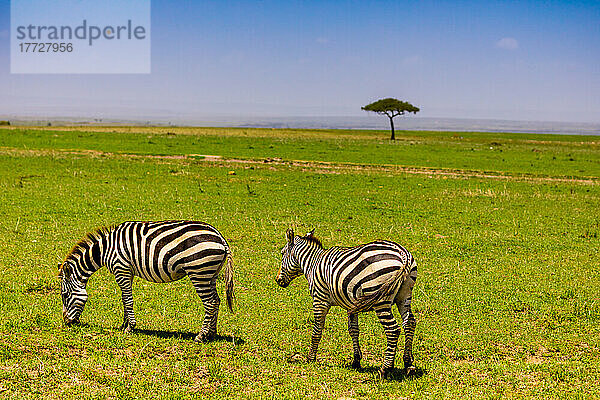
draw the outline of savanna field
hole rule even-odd
[[[445,398],[600,398],[600,136],[533,135],[502,133],[401,132],[393,143],[385,131],[341,131],[155,127],[9,127],[0,131],[0,399],[140,398],[411,398],[420,399]],[[187,278],[166,285],[134,280],[134,308],[138,322],[135,333],[121,333],[122,311],[121,293],[112,275],[104,268],[91,278],[87,288],[90,296],[79,326],[63,327],[57,266],[77,241],[94,228],[132,220],[159,220],[188,218],[213,224],[228,240],[234,255],[237,300],[233,314],[221,303],[217,340],[201,344],[194,342],[204,315],[201,302]],[[288,226],[303,234],[313,229],[326,247],[353,245],[379,239],[395,240],[410,250],[419,263],[419,276],[413,294],[413,310],[417,319],[414,347],[416,374],[406,377],[399,368],[390,380],[380,380],[377,373],[385,347],[384,331],[373,313],[359,315],[364,370],[351,370],[352,352],[345,310],[333,307],[328,316],[316,363],[305,363],[313,321],[311,299],[303,276],[283,290],[275,282]],[[400,344],[396,364],[402,367]],[[223,281],[217,287],[223,299]]]

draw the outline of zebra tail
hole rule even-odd
[[[233,313],[233,305],[235,297],[234,288],[234,276],[233,261],[230,250],[228,250],[226,258],[225,277],[225,283],[226,301],[228,309]]]
[[[356,305],[347,312],[350,314],[371,310],[375,305],[383,299],[389,297],[398,290],[401,285],[407,277],[409,271],[405,268],[399,270],[375,292],[369,295],[363,296],[357,299]]]

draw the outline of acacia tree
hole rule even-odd
[[[384,98],[360,108],[363,110],[374,112],[381,115],[385,115],[389,117],[391,128],[391,140],[395,140],[395,133],[393,119],[395,117],[407,113],[412,113],[416,114],[420,109],[407,102],[401,101],[394,98]]]

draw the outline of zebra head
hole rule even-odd
[[[288,229],[286,233],[287,244],[281,249],[282,257],[282,262],[280,270],[276,278],[277,284],[282,287],[287,287],[293,279],[301,275],[303,271],[294,251],[294,233],[292,229]]]
[[[63,305],[63,319],[66,325],[69,325],[79,323],[79,318],[83,311],[88,295],[84,284],[76,278],[74,273],[73,264],[68,260],[59,266],[59,278],[61,282],[61,294]]]

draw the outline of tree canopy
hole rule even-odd
[[[384,98],[360,108],[363,110],[377,113],[381,115],[389,116],[391,128],[391,140],[395,140],[395,133],[393,119],[395,117],[407,113],[412,113],[416,114],[420,109],[410,103],[398,100],[394,98]]]
[[[391,118],[408,113],[416,113],[421,110],[410,103],[398,100],[394,98],[385,98],[374,102],[362,107],[362,110],[375,112],[379,114],[386,115]]]

